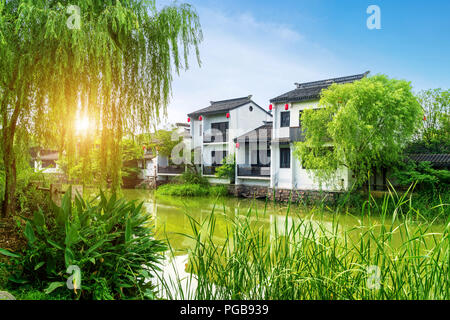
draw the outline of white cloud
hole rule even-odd
[[[293,89],[295,82],[311,81],[341,75],[342,68],[332,53],[285,24],[261,21],[248,13],[231,16],[207,8],[197,7],[203,28],[204,38],[200,51],[202,62],[202,68],[197,67],[192,58],[191,69],[181,74],[173,83],[173,97],[168,108],[168,121],[172,123],[177,122],[186,122],[186,114],[209,105],[209,101],[227,99],[253,94],[254,101],[266,108],[271,98]]]

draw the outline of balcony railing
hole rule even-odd
[[[215,175],[216,171],[217,168],[221,166],[219,165],[216,165],[212,166],[203,166],[203,175]]]
[[[305,141],[305,135],[303,129],[302,131],[302,127],[290,127],[290,141],[297,142],[301,142]]]
[[[254,165],[250,166],[246,165],[238,165],[237,168],[237,175],[243,177],[241,176],[261,177],[270,177],[270,166],[264,166]]]
[[[204,134],[203,137],[203,142],[205,143],[224,142],[228,142],[228,135],[225,133],[221,134]]]
[[[185,167],[180,165],[174,165],[164,166],[158,165],[158,173],[169,174],[180,174],[184,173],[185,169]]]

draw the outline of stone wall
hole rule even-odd
[[[298,202],[307,203],[319,202],[323,200],[329,203],[334,203],[337,199],[341,192],[318,191],[302,190],[278,189],[274,189],[267,187],[260,186],[230,185],[229,188],[229,193],[237,197],[241,197],[274,200],[282,202],[286,202],[290,201],[294,203]]]

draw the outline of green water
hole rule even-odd
[[[199,222],[207,220],[214,209],[216,220],[214,240],[219,243],[225,240],[230,220],[245,218],[249,210],[253,227],[265,228],[269,234],[277,224],[278,233],[284,228],[286,219],[288,219],[288,223],[298,225],[302,220],[316,226],[319,231],[327,230],[331,233],[337,230],[337,235],[346,233],[352,239],[358,242],[362,233],[370,227],[380,230],[382,222],[379,216],[361,217],[360,213],[355,215],[349,214],[336,214],[326,209],[312,208],[301,206],[283,204],[264,201],[230,197],[217,199],[216,198],[182,197],[155,196],[154,191],[140,190],[123,190],[125,197],[131,200],[143,201],[146,208],[153,216],[156,229],[156,237],[160,239],[168,239],[177,256],[185,253],[194,243],[187,235],[192,235],[192,231],[190,221],[187,215]],[[438,234],[443,232],[445,225],[435,223],[426,231]],[[400,233],[393,232],[391,243],[394,247],[403,244]],[[383,224],[389,228],[391,224],[389,218]],[[416,228],[415,224],[411,221],[411,229]],[[433,240],[430,236],[430,246]]]

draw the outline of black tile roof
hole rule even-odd
[[[273,126],[272,122],[266,122],[261,126],[234,139],[235,142],[239,142],[242,143],[247,141],[250,142],[267,141],[271,141],[272,137],[272,130]]]
[[[406,158],[416,162],[429,162],[435,167],[450,167],[450,154],[407,154]]]
[[[189,117],[194,117],[202,115],[214,114],[227,112],[231,110],[239,107],[251,102],[261,109],[265,112],[272,115],[266,111],[253,101],[251,99],[253,95],[248,95],[250,96],[220,101],[210,101],[211,105],[207,107],[188,114]]]
[[[295,102],[319,99],[322,90],[328,88],[331,84],[336,83],[340,84],[349,83],[360,80],[368,75],[370,71],[367,71],[366,73],[349,76],[329,79],[311,82],[296,84],[297,88],[284,94],[270,100],[270,102],[274,103]]]

